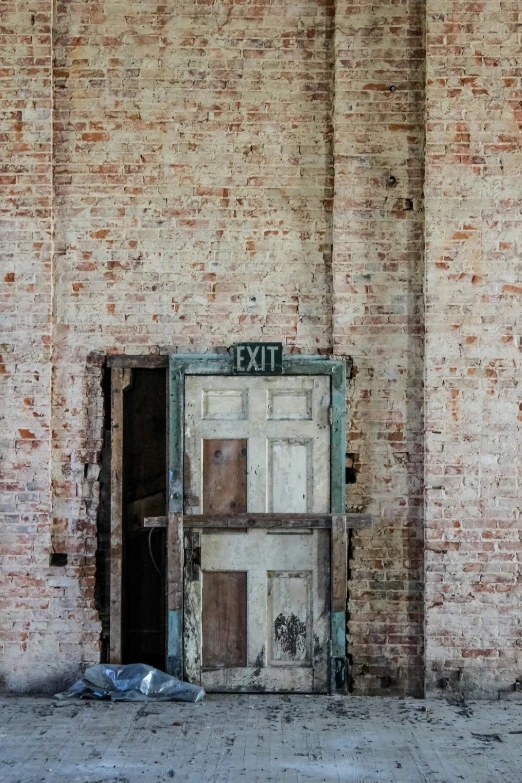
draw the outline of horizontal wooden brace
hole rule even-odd
[[[183,517],[183,527],[203,527],[230,528],[259,527],[320,528],[332,528],[332,517],[321,515],[303,515],[302,518],[296,515],[273,515],[264,514],[260,515],[215,516],[197,515]],[[370,527],[371,523],[371,517],[364,515],[353,515],[343,517],[346,521],[347,527],[356,528]],[[167,516],[146,516],[143,521],[144,528],[167,527]]]
[[[218,514],[212,515],[197,515],[183,516],[183,526],[188,527],[209,528],[207,527],[240,528],[321,528],[332,529],[332,520],[339,519],[340,515],[345,520],[347,528],[356,529],[371,527],[371,516],[366,514],[351,514],[347,515],[325,514],[294,514],[288,513],[272,514],[268,513],[250,514],[223,515]]]
[[[371,515],[366,513],[345,513],[344,515],[346,519],[346,525],[348,529],[356,530],[359,529],[366,529],[371,528],[373,519]]]
[[[197,516],[183,517],[183,524],[184,528],[192,527],[203,528],[251,528],[261,529],[286,528],[290,529],[331,528],[331,520],[323,518],[315,519],[308,517],[301,520],[280,518],[266,519],[251,517],[244,518],[230,517],[221,518],[217,517],[207,517]]]
[[[167,527],[167,516],[156,516],[154,517],[144,517],[144,527],[148,528],[163,527]]]

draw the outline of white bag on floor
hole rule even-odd
[[[80,698],[109,699],[116,701],[169,701],[174,700],[192,702],[200,701],[206,695],[203,688],[184,682],[153,667],[143,664],[116,665],[112,664],[97,664],[87,669],[82,679],[74,683],[67,691],[54,695],[58,699]]]

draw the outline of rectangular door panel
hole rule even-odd
[[[285,421],[294,420],[312,420],[313,416],[313,389],[307,389],[288,390],[280,389],[268,389],[268,419]]]
[[[268,511],[283,513],[290,510],[295,513],[304,513],[313,509],[312,484],[313,471],[312,464],[313,444],[312,440],[299,440],[288,439],[284,440],[268,440],[268,451],[267,491],[268,503]]]
[[[323,376],[310,376],[242,378],[223,376],[187,376],[185,383],[185,439],[184,514],[203,514],[203,439],[248,439],[247,470],[247,510],[256,513],[272,511],[272,497],[278,494],[277,487],[272,488],[272,480],[278,474],[270,471],[270,442],[282,440],[297,443],[311,442],[313,446],[307,467],[314,491],[304,510],[314,512],[328,512],[330,508],[330,378]],[[276,510],[298,513],[298,508],[293,505],[297,494],[291,481],[288,497],[280,492]],[[221,394],[227,402],[217,403]],[[302,494],[299,508],[303,510]]]
[[[241,513],[247,511],[247,439],[206,439],[202,441],[203,451],[203,504],[204,512],[215,513]]]
[[[312,572],[268,572],[268,593],[269,665],[311,665],[312,632]]]
[[[234,421],[248,419],[248,391],[245,389],[209,389],[203,391],[202,402],[202,417],[205,420],[224,421]]]
[[[247,666],[247,573],[238,571],[219,572],[202,572],[202,668],[222,668]]]

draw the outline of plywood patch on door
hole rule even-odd
[[[208,439],[203,441],[203,500],[204,512],[215,513],[241,513],[247,511],[247,439]]]
[[[247,662],[247,573],[239,571],[208,571],[203,573],[202,616],[202,664],[204,668],[226,668],[236,666],[246,666]]]

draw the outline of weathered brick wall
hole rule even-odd
[[[420,693],[423,687],[423,374],[425,282],[426,320],[426,613],[428,686],[482,684],[486,692],[514,679],[519,652],[520,461],[520,330],[521,294],[519,181],[521,120],[519,10],[515,0],[464,3],[424,0],[365,0],[252,2],[172,0],[160,6],[142,0],[57,2],[54,11],[54,70],[51,74],[51,0],[5,0],[0,19],[2,105],[0,230],[2,319],[0,382],[4,385],[0,477],[2,525],[1,675],[9,689],[49,687],[100,657],[100,622],[94,603],[96,531],[103,418],[102,371],[104,354],[209,350],[241,340],[282,340],[292,352],[352,355],[355,367],[349,386],[349,452],[358,480],[348,488],[348,505],[373,511],[375,527],[352,537],[349,632],[355,693]],[[66,568],[49,568],[50,549],[69,554]],[[424,135],[427,126],[426,227],[423,200]],[[425,106],[424,22],[427,18],[427,79]]]
[[[52,671],[58,652],[55,642],[61,619],[58,607],[62,591],[49,568],[50,492],[49,487],[51,295],[52,100],[51,81],[51,7],[48,0],[5,0],[0,7],[0,294],[1,325],[0,330],[0,651],[2,684],[38,682],[42,674],[39,662],[40,656],[47,656],[48,675]]]
[[[283,337],[287,344],[311,351],[326,350],[330,340],[329,290],[331,239],[330,26],[331,8],[317,1],[238,4],[233,2],[199,3],[175,0],[161,6],[141,0],[58,4],[56,20],[56,103],[57,321],[76,358],[76,346],[133,352],[157,344],[202,347],[229,342],[237,333],[257,339]]]
[[[53,441],[54,535],[69,554],[68,577],[86,594],[85,612],[78,612],[69,630],[86,661],[98,657],[99,625],[93,622],[92,604],[102,409],[99,356],[108,352],[145,353],[174,346],[183,351],[204,351],[240,340],[283,340],[290,350],[313,353],[331,350],[332,143],[331,122],[332,52],[332,6],[315,1],[242,4],[175,1],[162,5],[128,0],[121,2],[58,3],[55,19],[55,340],[53,388]]]
[[[349,387],[349,422],[348,450],[358,472],[357,484],[348,485],[348,503],[368,509],[375,515],[373,529],[354,536],[351,560],[349,650],[353,656],[354,693],[422,693],[422,544],[423,450],[422,395],[423,349],[423,183],[424,99],[423,2],[358,2],[339,0],[336,6],[334,258],[334,346],[336,353],[354,356],[355,372]]]
[[[352,419],[349,449],[359,478],[349,491],[349,505],[368,507],[376,514],[375,530],[354,538],[350,630],[355,692],[418,692],[421,675],[421,605],[419,601],[421,430],[422,133],[422,3],[403,5],[338,2],[335,34],[332,4],[314,1],[249,4],[174,2],[159,6],[136,0],[132,2],[57,3],[54,18],[54,310],[52,396],[52,528],[46,527],[41,558],[52,549],[69,554],[67,568],[51,571],[61,603],[52,607],[57,634],[46,634],[47,649],[56,648],[55,669],[70,672],[98,658],[100,625],[93,604],[99,464],[102,430],[101,357],[108,352],[144,353],[175,346],[182,350],[204,350],[246,339],[282,339],[290,351],[353,354],[357,368],[349,390]],[[10,687],[41,682],[25,674],[27,658],[21,657]],[[334,123],[336,191],[333,199]]]
[[[522,154],[521,7],[517,0],[493,0],[470,2],[459,0],[428,0],[427,6],[426,337],[426,601],[427,679],[429,688],[479,689],[488,695],[511,685],[521,673],[522,654],[521,533],[522,408],[521,381],[522,286],[521,239]]]

